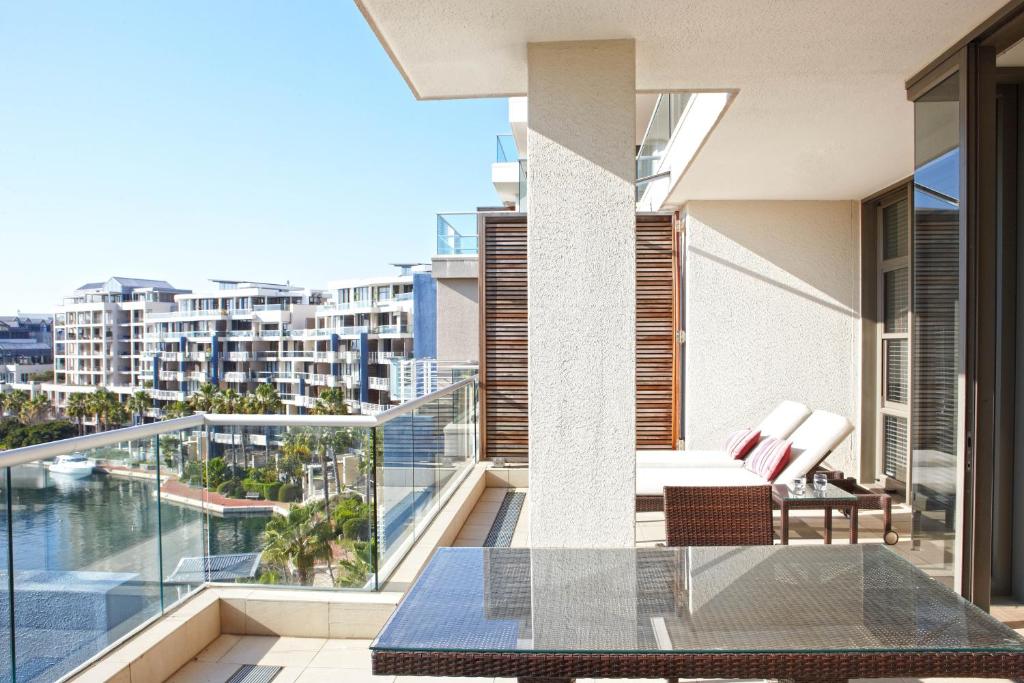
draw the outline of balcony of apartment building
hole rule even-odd
[[[529,211],[474,215],[481,268],[481,374],[397,408],[358,402],[358,417],[200,416],[0,456],[8,474],[31,482],[43,457],[90,450],[103,467],[153,487],[121,487],[127,503],[192,506],[201,520],[161,507],[163,524],[129,526],[129,542],[94,545],[128,550],[74,560],[105,599],[88,625],[18,616],[18,596],[80,600],[77,591],[48,591],[48,577],[19,557],[17,514],[29,493],[8,486],[14,637],[15,666],[69,668],[98,653],[87,674],[133,680],[234,676],[244,664],[262,666],[258,674],[341,680],[402,675],[537,679],[722,677],[819,681],[867,678],[1018,678],[1024,666],[1020,607],[999,604],[1020,595],[1019,448],[1015,434],[1017,337],[1017,251],[1010,225],[1020,176],[995,159],[1017,158],[1021,6],[1000,3],[878,2],[873,13],[840,1],[726,13],[719,4],[546,3],[530,9],[478,0],[412,14],[379,0],[359,4],[419,98],[528,94]],[[253,536],[241,521],[279,509],[265,479],[213,482],[207,473],[265,468],[301,454],[300,467],[285,475],[297,500],[353,507],[329,542],[300,562],[285,550],[230,544]],[[741,464],[727,452],[736,431],[751,445],[765,432],[773,453]],[[698,104],[706,93],[725,102],[702,137]],[[752,469],[789,453],[795,477]],[[315,504],[284,530],[322,529]],[[260,584],[272,582],[335,589],[311,593]],[[828,488],[851,477],[854,492],[844,496]],[[39,494],[55,501],[60,488],[42,486]],[[638,189],[638,163],[652,172]],[[444,69],[437,68],[437,44],[445,45]],[[444,228],[445,248],[462,242]]]

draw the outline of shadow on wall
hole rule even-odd
[[[826,233],[821,227],[823,211],[838,203],[831,201],[725,201],[700,203],[698,220],[758,260],[766,261],[810,288],[830,297],[832,301],[811,295],[806,289],[787,285],[778,279],[739,264],[696,246],[688,252],[713,259],[736,270],[855,317],[859,315],[859,293],[856,280],[859,262],[846,260],[845,255],[857,259],[858,251],[845,248],[856,239],[853,213],[849,218],[849,231],[844,235]],[[851,241],[848,245],[834,244],[843,237]],[[833,244],[824,244],[823,239]]]

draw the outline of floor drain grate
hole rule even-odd
[[[270,683],[283,668],[278,666],[254,665],[247,664],[240,667],[225,683]]]
[[[484,542],[484,547],[509,547],[525,501],[526,492],[507,492],[503,498],[495,519]]]

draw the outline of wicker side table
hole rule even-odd
[[[835,508],[847,513],[849,517],[849,543],[856,544],[858,540],[858,514],[859,500],[857,496],[841,489],[830,482],[823,491],[817,491],[809,484],[802,493],[797,493],[788,484],[773,484],[772,489],[773,502],[779,507],[781,514],[781,543],[787,546],[789,542],[789,514],[792,509],[824,510],[825,544],[832,544],[832,513]]]

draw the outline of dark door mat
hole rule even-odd
[[[278,666],[256,665],[243,665],[224,683],[270,683],[283,668]]]
[[[504,497],[484,543],[484,547],[509,547],[525,501],[526,492],[507,492]]]

